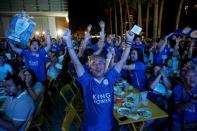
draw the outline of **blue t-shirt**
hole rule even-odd
[[[193,121],[197,122],[197,103],[193,103],[189,105],[184,109],[180,111],[177,111],[173,116],[174,119],[177,119],[184,120],[184,122],[195,122]],[[182,85],[179,85],[175,86],[175,87],[173,91],[173,95],[175,103],[184,103],[192,99],[192,96],[195,94],[197,94],[197,85],[196,85],[194,90],[191,93],[185,92],[184,86]]]
[[[26,67],[32,69],[34,72],[38,81],[42,81],[46,80],[47,76],[46,75],[46,70],[45,65],[47,60],[46,56],[46,52],[44,48],[39,50],[38,50],[34,56],[30,50],[22,50],[21,56],[22,55],[25,59],[25,63]]]
[[[145,47],[146,48],[147,48],[145,44],[143,43],[139,45],[135,44],[132,45],[132,48],[140,48],[144,54]]]
[[[119,61],[121,59],[122,53],[121,49],[119,47],[115,46],[114,48],[115,52],[115,61]]]
[[[114,48],[115,54],[115,62],[120,60],[122,55],[122,53],[121,49],[117,46],[112,47]],[[106,42],[104,47],[104,51],[105,55],[106,56],[108,52],[109,47],[110,49],[110,44]]]
[[[98,49],[99,51],[99,48],[98,43],[96,43],[92,45],[91,48],[92,49],[96,52]]]
[[[87,131],[109,131],[112,129],[113,125],[113,110],[114,102],[113,104],[114,97],[113,93],[114,93],[113,85],[118,78],[119,77],[119,73],[113,68],[107,72],[101,82],[98,82],[93,76],[86,72],[80,77],[78,79],[79,83],[82,85],[84,101],[84,108],[85,110],[84,115],[84,119],[82,125],[82,130]]]
[[[144,63],[142,62],[138,61],[134,63],[135,65],[135,69],[130,71],[130,78],[133,86],[141,91],[144,91],[146,88],[146,80],[147,82],[146,73],[146,67]]]
[[[51,45],[50,51],[56,53],[58,53],[59,49],[59,45],[56,43],[55,43]]]
[[[167,46],[160,52],[159,53],[159,49],[155,48],[157,49],[154,49],[153,54],[153,62],[155,65],[159,65],[162,66],[167,58],[170,52],[170,48],[167,47]]]

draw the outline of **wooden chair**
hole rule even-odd
[[[73,80],[73,82],[72,80],[70,84],[72,85],[72,89],[75,94],[76,98],[78,102],[77,107],[76,105],[76,110],[79,112],[83,112],[83,102],[82,91],[79,89],[82,88],[78,86],[75,80]]]
[[[66,113],[68,113],[69,109],[75,110],[76,114],[76,115],[81,122],[81,117],[79,115],[76,110],[76,106],[77,106],[79,102],[76,98],[76,96],[72,89],[71,85],[67,84],[65,86],[64,85],[60,91],[60,94],[64,100],[66,104],[66,108],[65,109]]]
[[[49,131],[50,127],[50,125],[49,118],[44,115],[42,111],[42,107],[44,99],[44,94],[40,99],[39,103],[38,103],[35,111],[32,118],[30,120],[27,127],[26,126],[26,130],[33,128],[35,128],[39,130],[39,131],[43,131],[42,130],[40,127],[41,125],[46,124]]]
[[[70,107],[68,107],[68,111],[63,121],[62,126],[62,131],[68,131],[73,130],[70,128],[75,128],[75,130],[79,130],[80,129],[80,125],[81,121],[82,120],[78,119],[76,110],[74,108]]]
[[[75,98],[75,94],[72,89],[71,86],[72,85],[67,84],[63,86],[60,91],[60,94],[66,103],[68,105],[73,102],[74,98]]]

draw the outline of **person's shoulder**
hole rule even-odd
[[[12,66],[10,64],[6,63],[2,66],[2,69],[7,71],[8,70],[12,70]]]
[[[106,73],[105,76],[110,76],[115,73],[116,74],[121,74],[114,68],[116,67],[114,67],[110,68]]]
[[[34,102],[31,96],[25,91],[24,90],[24,94],[20,97],[16,99],[18,99],[18,104],[20,105],[24,105],[29,104],[27,105],[34,104]]]
[[[7,63],[6,64],[5,62],[4,67],[8,68],[6,67],[11,67],[11,65]]]
[[[87,79],[93,79],[93,77],[89,71],[90,70],[85,69],[85,72],[80,76],[75,77],[79,80],[81,80],[84,79],[82,80]]]
[[[140,65],[146,65],[141,61],[136,61],[135,64]]]

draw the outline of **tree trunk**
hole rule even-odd
[[[112,34],[112,10],[111,6],[109,10],[110,20],[110,34]]]
[[[123,12],[124,16],[124,20],[123,25],[124,23],[124,28],[123,33],[126,32],[127,28],[128,20],[127,21],[128,16],[127,18],[127,13],[125,12]]]
[[[128,0],[125,0],[126,7],[128,20],[129,28],[130,30],[131,26],[130,15],[128,3]]]
[[[154,0],[154,21],[153,25],[154,23],[153,28],[153,40],[156,40],[157,36],[158,20],[158,0]]]
[[[178,29],[179,27],[179,22],[182,8],[184,0],[180,0],[179,6],[176,19],[176,24],[175,29]]]
[[[160,10],[159,13],[159,17],[158,30],[158,38],[162,37],[161,36],[162,23],[163,9],[164,4],[164,0],[161,0]]]
[[[121,30],[121,37],[123,34],[123,19],[122,8],[122,4],[121,0],[119,0],[119,4],[120,16]]]
[[[150,7],[151,1],[149,0],[146,1],[148,2],[147,5],[146,18],[146,28],[145,37],[148,38],[149,28],[149,23],[150,11]]]
[[[142,17],[141,4],[141,0],[139,0],[137,1],[138,7],[138,25],[142,27]]]
[[[116,0],[114,0],[114,6],[115,18],[115,34],[117,35],[118,34],[117,27],[117,11],[116,4]]]

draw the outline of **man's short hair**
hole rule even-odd
[[[103,56],[99,55],[90,55],[92,56],[88,57],[88,64],[91,65],[93,60],[98,59],[103,59],[104,63],[105,62],[105,58]]]
[[[14,74],[12,74],[8,73],[8,74],[4,80],[13,80],[14,83],[17,87],[20,86],[22,87],[19,89],[25,90],[25,88],[24,84],[22,80],[18,75]]]
[[[40,45],[40,40],[36,39],[31,39],[30,42],[30,47],[33,42],[37,42],[39,47],[41,44]]]

